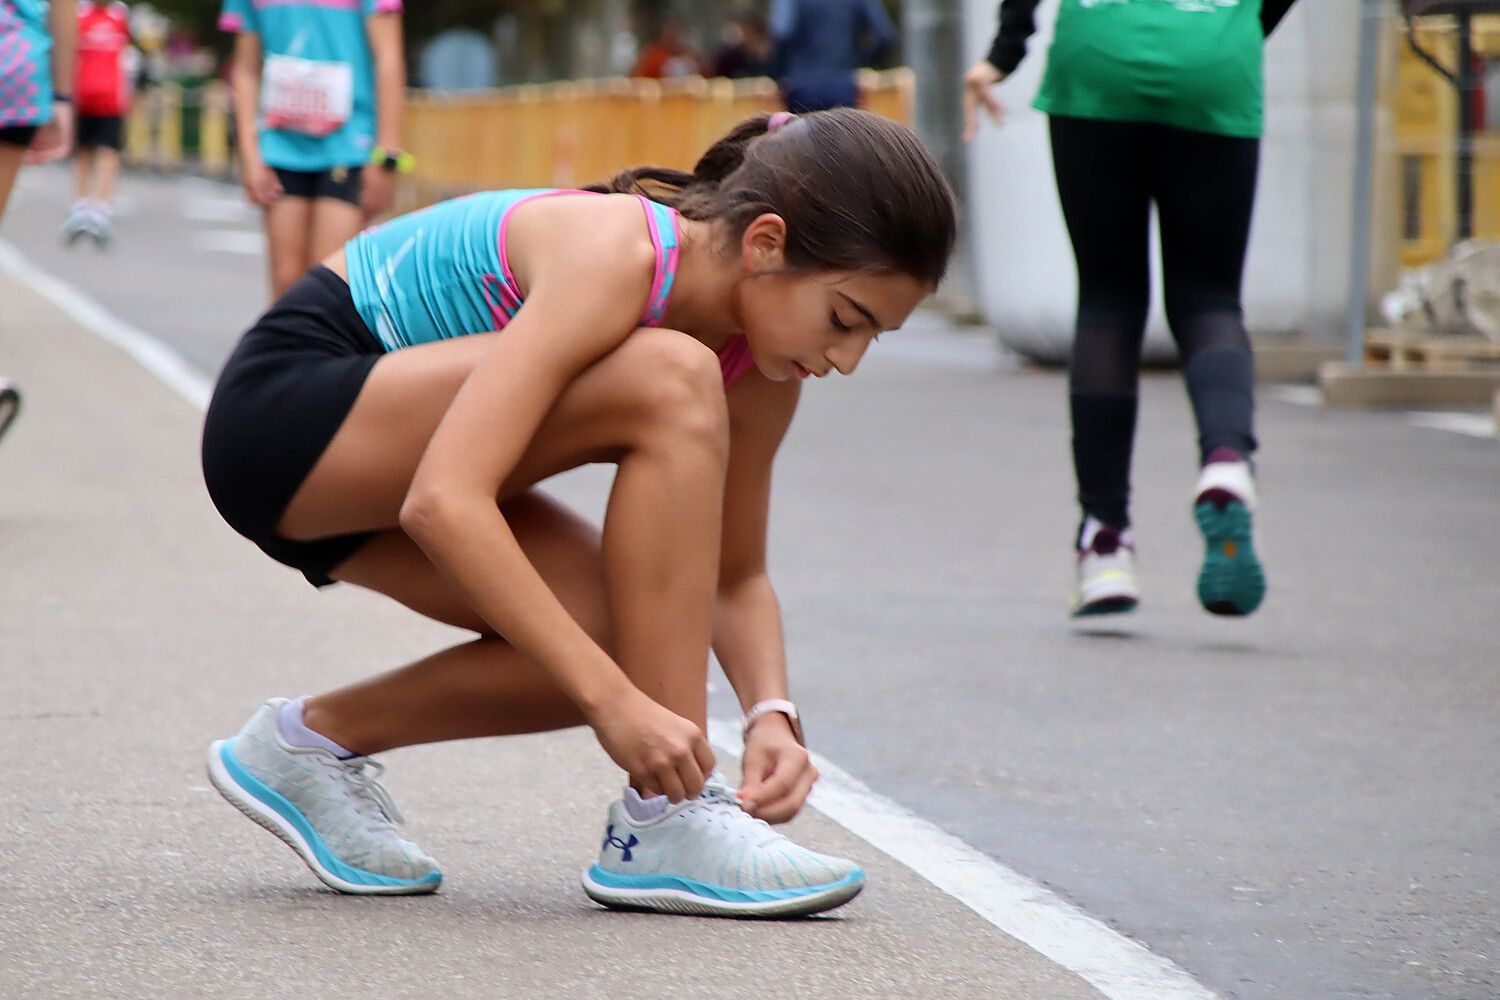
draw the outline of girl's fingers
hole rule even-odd
[[[977,135],[977,101],[973,85],[965,86],[963,109],[963,115],[964,121],[963,138],[965,142],[971,141]]]
[[[804,772],[810,769],[810,765],[806,758],[806,751],[798,746],[775,759],[770,773],[754,797],[754,801],[761,804],[769,804],[781,800],[795,787],[798,780]],[[800,751],[803,757],[800,761],[793,756],[795,751]]]
[[[781,823],[790,820],[800,811],[818,777],[816,769],[809,766],[798,777],[789,791],[784,795],[775,800],[766,802],[756,810],[757,817],[772,823]]]
[[[706,738],[700,734],[695,739],[693,746],[694,756],[702,774],[706,776],[713,773],[716,766],[716,758]]]
[[[674,804],[682,801],[688,797],[684,787],[684,781],[677,771],[667,766],[654,772],[655,782],[660,793],[666,795],[669,801]]]
[[[681,783],[684,793],[684,798],[695,798],[701,793],[706,782],[706,774],[700,769],[696,759],[687,759],[680,764],[676,773]]]

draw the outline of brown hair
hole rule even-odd
[[[767,212],[781,216],[787,224],[786,258],[791,269],[901,273],[934,287],[941,281],[956,240],[955,199],[934,158],[906,127],[880,116],[852,108],[797,115],[770,132],[771,114],[747,118],[706,151],[691,173],[653,165],[627,170],[586,190],[641,194],[674,208],[687,219],[724,222],[731,243],[737,243],[752,220]]]

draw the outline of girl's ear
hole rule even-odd
[[[751,222],[742,236],[742,263],[746,271],[755,274],[775,273],[784,269],[787,228],[784,219],[775,213],[764,213]]]

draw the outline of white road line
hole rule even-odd
[[[115,316],[90,297],[31,263],[11,244],[0,239],[0,269],[30,287],[86,328],[124,351],[199,410],[206,409],[213,388],[209,378],[160,341]]]
[[[826,758],[812,754],[821,776],[808,803],[829,818],[918,874],[994,926],[1091,984],[1110,1000],[1216,1000],[1216,995],[1171,961],[1130,940],[1043,887],[871,789]],[[709,739],[717,749],[738,759],[742,748],[737,724],[710,718]]]
[[[1492,440],[1500,435],[1497,429],[1497,417],[1491,414],[1460,411],[1403,411],[1406,421],[1415,426]],[[1260,390],[1265,397],[1299,405],[1317,407],[1322,406],[1322,396],[1320,390],[1313,386],[1287,385],[1271,385]]]
[[[223,252],[257,256],[263,256],[267,250],[266,238],[263,232],[257,231],[230,229],[218,229],[193,233],[191,240],[192,246],[197,249],[215,252]]]
[[[1495,415],[1460,412],[1433,411],[1435,412],[1413,412],[1408,414],[1408,421],[1417,426],[1457,433],[1475,437],[1490,439],[1497,437],[1497,423]]]
[[[1109,1000],[1218,1000],[1214,994],[1169,960],[1124,937],[1041,886],[870,789],[831,761],[813,756],[822,777],[809,803],[819,812],[909,868],[998,928],[1094,986]],[[160,342],[109,313],[90,298],[31,264],[12,246],[0,240],[0,269],[27,284],[86,328],[119,347],[195,407],[205,409],[212,389],[209,380]],[[737,759],[741,750],[738,729],[733,723],[710,719],[710,739],[719,750]]]

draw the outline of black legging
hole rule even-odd
[[[1256,447],[1253,431],[1253,362],[1242,316],[1240,289],[1256,182],[1259,141],[1191,131],[1157,124],[1051,117],[1050,129],[1057,186],[1077,265],[1079,293],[1076,332],[1070,367],[1070,392],[1079,501],[1085,513],[1121,528],[1128,526],[1129,471],[1136,416],[1140,355],[1150,299],[1148,230],[1151,204],[1156,204],[1160,235],[1167,319],[1180,356],[1199,431],[1200,459],[1228,447],[1247,459]]]

